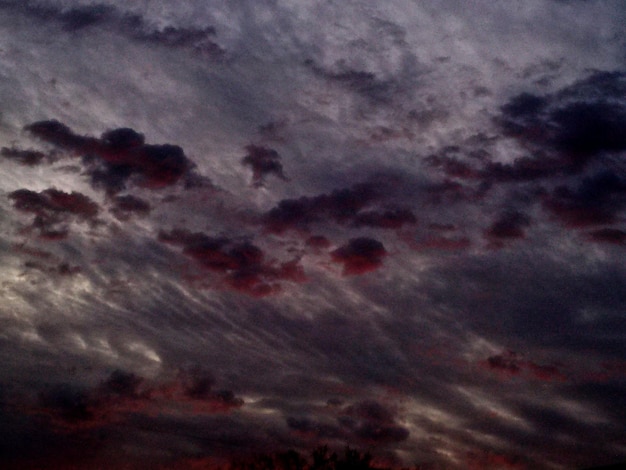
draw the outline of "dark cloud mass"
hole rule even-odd
[[[114,194],[126,188],[130,179],[142,188],[158,189],[173,185],[191,170],[193,164],[185,155],[181,147],[169,144],[159,145],[146,145],[144,136],[129,128],[120,128],[104,132],[100,139],[75,134],[65,125],[55,120],[34,122],[24,129],[40,139],[64,150],[83,157],[83,163],[94,187],[103,189],[110,194]]]
[[[286,469],[571,470],[609,466],[626,462],[626,69],[624,0],[529,0],[525,2],[374,0],[332,2],[165,0],[0,0],[0,382],[0,469],[98,470]]]
[[[307,279],[297,259],[281,263],[273,260],[267,260],[264,252],[256,246],[246,241],[242,242],[221,238],[211,237],[203,233],[176,229],[169,232],[159,232],[159,241],[183,247],[183,254],[193,259],[201,266],[210,271],[223,275],[222,281],[231,288],[255,296],[261,297],[274,293],[281,288],[280,281],[303,282]]]
[[[502,125],[506,133],[528,143],[557,152],[563,171],[578,171],[591,160],[607,153],[626,151],[626,141],[623,130],[626,126],[626,103],[624,99],[626,88],[626,76],[620,72],[597,72],[553,94],[539,96],[528,93],[519,94],[502,107]]]
[[[64,238],[68,231],[68,225],[73,219],[85,221],[93,220],[99,211],[99,206],[87,196],[77,192],[67,193],[55,188],[50,188],[38,193],[25,189],[20,189],[12,192],[7,196],[13,201],[13,205],[16,210],[34,215],[30,228],[38,232],[40,237],[50,239]]]
[[[382,263],[383,258],[388,255],[382,243],[373,239],[362,237],[352,239],[332,252],[331,256],[334,262],[343,264],[343,275],[351,275],[362,274],[377,269]]]

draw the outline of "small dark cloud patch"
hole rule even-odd
[[[180,378],[184,393],[187,396],[194,399],[206,399],[212,392],[212,388],[215,383],[214,377],[209,373],[198,368],[187,371],[181,371]]]
[[[95,148],[98,143],[97,139],[74,134],[70,128],[64,124],[56,120],[44,120],[27,125],[24,129],[40,139],[65,150],[79,153],[88,152]]]
[[[34,216],[30,229],[38,231],[41,238],[52,240],[66,238],[68,231],[68,225],[72,220],[93,221],[99,212],[99,206],[87,196],[77,192],[66,193],[54,188],[50,188],[40,192],[22,189],[11,192],[8,196],[13,202],[13,206],[17,211],[33,214]]]
[[[388,100],[393,89],[392,82],[379,79],[374,73],[363,70],[357,70],[340,65],[336,71],[324,68],[311,59],[305,60],[305,66],[311,69],[314,74],[328,81],[342,86],[371,100],[379,102],[383,102]]]
[[[490,369],[499,372],[511,375],[520,375],[522,368],[520,364],[521,360],[518,354],[512,351],[507,351],[498,355],[490,356],[486,361],[486,366]]]
[[[87,393],[83,390],[66,385],[50,388],[39,393],[39,407],[37,411],[42,414],[46,415],[51,419],[53,423],[64,427],[69,426],[74,426],[94,420],[95,416],[92,410],[91,400]]]
[[[138,215],[143,216],[148,214],[151,210],[150,204],[146,201],[140,198],[130,195],[126,195],[122,196],[115,196],[112,200],[113,204],[110,210],[119,220],[128,220],[133,215]]]
[[[39,261],[29,260],[24,263],[24,268],[29,269],[34,269],[45,273],[48,275],[54,275],[64,277],[71,277],[81,272],[83,270],[78,266],[74,266],[67,262],[63,262],[56,264],[50,263],[46,263]]]
[[[398,229],[407,224],[413,224],[417,223],[417,219],[413,213],[407,209],[398,209],[400,208],[383,211],[364,211],[357,214],[354,221],[354,225],[358,227],[364,226],[377,228],[390,229]]]
[[[382,264],[382,262],[387,253],[382,243],[374,239],[363,237],[351,239],[346,244],[333,251],[330,256],[335,263],[343,264],[343,275],[345,276],[361,274],[378,269]]]
[[[524,213],[517,211],[508,211],[501,214],[485,232],[485,236],[491,239],[503,240],[506,239],[517,239],[525,237],[525,230],[530,224],[530,218]]]
[[[606,243],[618,245],[626,245],[626,231],[618,229],[612,228],[603,228],[588,233],[586,238],[590,241],[598,243]]]
[[[248,153],[241,161],[244,166],[249,166],[253,171],[252,180],[255,187],[263,186],[266,176],[272,174],[285,182],[287,179],[284,174],[280,156],[277,151],[269,148],[253,145],[248,145],[246,149]]]
[[[186,48],[198,54],[211,58],[218,59],[224,55],[225,51],[214,40],[216,30],[212,27],[208,27],[199,29],[193,28],[180,28],[172,26],[168,26],[162,29],[150,29],[145,25],[140,17],[126,17],[125,23],[138,25],[131,35],[135,39],[142,41],[154,43],[169,48]]]
[[[427,165],[431,167],[440,169],[445,175],[449,177],[467,179],[480,177],[480,172],[467,162],[460,159],[459,156],[461,149],[456,146],[449,146],[443,148],[440,153],[430,155],[424,160]]]
[[[119,128],[104,132],[99,139],[92,137],[75,134],[70,128],[56,120],[35,122],[24,128],[32,134],[40,139],[75,155],[82,156],[82,161],[94,187],[104,189],[108,194],[113,195],[125,189],[130,181],[145,188],[158,189],[173,185],[189,174],[194,165],[186,156],[181,147],[168,144],[158,145],[146,144],[144,136],[130,128]]]
[[[108,378],[101,383],[98,392],[107,396],[123,397],[130,398],[135,398],[139,397],[139,389],[143,381],[144,380],[135,374],[119,370],[114,370]]]
[[[316,420],[309,417],[288,417],[286,421],[288,428],[303,437],[315,440],[336,439],[342,440],[348,443],[357,442],[364,444],[381,446],[401,442],[407,439],[410,433],[406,428],[398,424],[393,412],[378,402],[373,400],[360,402],[340,408],[341,403],[334,404],[332,410],[335,414],[335,422]]]
[[[281,288],[281,281],[298,282],[304,282],[306,278],[302,267],[297,259],[281,263],[266,259],[265,254],[261,249],[249,242],[234,241],[223,237],[217,238],[198,232],[193,233],[188,231],[175,229],[169,232],[160,231],[159,236],[160,241],[182,247],[185,255],[195,260],[199,265],[208,270],[221,275],[223,283],[230,288],[253,296],[262,297],[278,292]]]
[[[286,420],[288,428],[301,436],[317,439],[335,439],[345,437],[345,433],[335,424],[322,422],[306,417],[288,417]]]
[[[371,444],[380,444],[400,442],[406,440],[409,436],[409,431],[396,423],[394,414],[387,408],[378,402],[374,401],[364,401],[345,408],[342,415],[338,418],[342,426],[349,429],[357,438]]]
[[[543,207],[565,226],[570,227],[584,227],[611,224],[616,221],[620,212],[626,204],[626,181],[622,175],[609,169],[591,176],[583,178],[581,182],[574,188],[564,185],[556,187],[553,191],[543,197]]]
[[[49,156],[39,151],[28,149],[30,150],[21,149],[14,147],[9,148],[3,147],[0,151],[1,156],[7,159],[26,166],[36,166],[49,159]]]
[[[482,364],[492,371],[507,376],[520,376],[524,374],[528,377],[539,380],[548,382],[555,381],[563,381],[568,380],[566,376],[556,365],[543,365],[524,359],[523,356],[513,351],[508,350],[503,353],[488,357]]]
[[[538,151],[531,157],[522,157],[515,159],[512,163],[490,162],[481,170],[480,174],[483,179],[490,182],[512,183],[519,182],[527,182],[552,177],[561,173],[567,168],[567,164],[564,167],[562,159],[549,155],[544,152]]]
[[[73,8],[59,13],[58,18],[62,22],[64,29],[71,31],[76,31],[99,24],[103,22],[111,19],[115,9],[106,5],[86,5]]]

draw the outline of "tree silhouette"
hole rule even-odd
[[[229,470],[372,470],[375,468],[381,470],[380,468],[371,466],[372,456],[368,453],[362,453],[358,450],[346,447],[342,456],[338,455],[337,452],[330,452],[327,446],[323,446],[315,449],[312,453],[309,460],[295,450],[290,450],[282,453],[258,455],[250,459],[232,462]]]

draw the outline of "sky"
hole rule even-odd
[[[371,450],[377,464],[389,467],[416,465],[428,470],[571,469],[626,461],[626,11],[623,0],[339,0],[97,0],[0,0],[0,459],[3,468],[148,469],[209,469],[243,457],[292,449],[305,453],[321,445]]]

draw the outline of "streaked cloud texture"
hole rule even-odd
[[[293,449],[306,453],[320,445],[369,449],[383,466],[443,469],[570,469],[626,461],[626,10],[621,0],[415,1],[147,0],[1,0],[0,7],[0,214],[1,218],[0,327],[0,459],[2,468],[201,468],[252,455]]]

